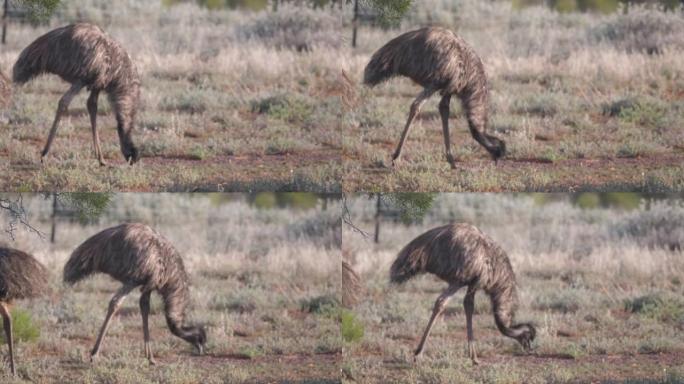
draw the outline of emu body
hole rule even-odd
[[[38,297],[46,292],[48,273],[44,266],[30,255],[21,251],[14,249],[0,246],[0,314],[3,319],[3,325],[9,350],[11,374],[16,375],[14,356],[14,347],[12,329],[12,321],[10,311],[10,307],[13,301],[18,299]]]
[[[189,280],[181,257],[171,243],[148,226],[141,224],[124,224],[106,229],[90,237],[73,252],[64,268],[64,282],[73,284],[95,273],[104,273],[124,284],[110,301],[108,311],[90,358],[95,359],[98,355],[111,319],[115,315],[126,296],[137,287],[141,288],[140,306],[142,318],[145,354],[150,363],[154,363],[150,342],[148,323],[151,293],[156,290],[163,298],[167,325],[173,334],[193,345],[201,355],[206,339],[206,333],[203,327],[184,325],[185,311],[189,301]]]
[[[416,358],[421,355],[433,325],[443,311],[447,303],[460,288],[467,287],[464,303],[466,318],[469,357],[477,364],[477,359],[472,322],[475,292],[479,289],[484,290],[491,300],[496,325],[501,333],[518,341],[527,350],[537,334],[535,328],[530,324],[513,324],[518,301],[515,276],[506,253],[487,236],[474,226],[467,224],[455,224],[434,228],[424,233],[413,240],[400,251],[391,268],[390,278],[393,283],[402,283],[419,274],[428,273],[435,275],[450,285],[436,300],[430,319],[415,353]]]
[[[107,93],[117,120],[117,130],[123,156],[131,165],[138,160],[139,154],[131,138],[139,101],[140,81],[137,71],[129,56],[122,46],[97,26],[85,23],[78,23],[55,29],[38,38],[23,50],[13,68],[13,82],[19,84],[23,84],[44,73],[54,74],[71,84],[71,88],[60,99],[54,121],[50,130],[46,144],[41,154],[41,162],[48,153],[62,117],[66,112],[72,100],[84,87],[90,90],[87,107],[90,118],[95,152],[100,164],[105,165],[96,125],[99,93],[103,91]]]
[[[412,123],[425,101],[438,91],[442,97],[439,107],[442,124],[447,160],[452,168],[456,168],[455,160],[451,152],[448,121],[451,96],[455,95],[460,99],[466,115],[472,137],[489,152],[495,161],[505,154],[505,142],[486,133],[488,92],[486,76],[481,60],[471,47],[461,38],[451,31],[443,28],[429,27],[405,33],[393,39],[374,53],[364,72],[364,84],[374,86],[396,76],[406,76],[424,88],[410,106],[409,115],[397,147],[392,157],[394,166],[400,159],[401,153]]]

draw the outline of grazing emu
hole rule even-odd
[[[450,30],[434,27],[429,27],[405,33],[395,38],[375,52],[365,69],[364,84],[374,86],[395,76],[405,76],[425,88],[412,103],[407,121],[396,150],[393,155],[393,166],[400,159],[401,151],[408,134],[411,124],[424,102],[437,91],[443,96],[438,108],[441,116],[447,161],[456,169],[455,160],[451,152],[448,123],[450,99],[455,94],[460,98],[467,117],[471,134],[475,140],[488,151],[495,161],[505,154],[505,142],[486,133],[487,121],[487,102],[488,94],[486,77],[481,59],[465,41]]]
[[[451,297],[463,286],[468,287],[464,300],[467,327],[468,351],[473,363],[478,364],[476,353],[472,325],[472,317],[474,309],[474,299],[476,291],[481,288],[490,296],[496,325],[501,333],[518,341],[527,351],[536,334],[535,328],[530,324],[513,324],[515,311],[517,306],[517,293],[515,276],[506,253],[487,236],[474,226],[467,224],[454,224],[431,229],[414,239],[400,251],[391,268],[390,278],[392,282],[402,283],[420,273],[430,273],[449,283],[448,287],[435,302],[432,314],[418,347],[415,352],[416,357],[421,355],[432,327]]]
[[[46,292],[47,285],[48,273],[44,266],[30,255],[18,250],[0,246],[0,313],[3,318],[3,325],[9,350],[11,371],[14,376],[16,373],[14,359],[13,345],[12,324],[10,309],[13,300],[40,296]]]
[[[185,270],[181,257],[171,243],[148,226],[141,224],[123,224],[118,226],[106,229],[90,237],[73,252],[64,268],[64,282],[74,284],[94,273],[104,273],[123,283],[123,287],[119,289],[110,301],[108,311],[94,347],[91,353],[91,361],[97,357],[111,319],[115,315],[126,296],[137,287],[141,287],[140,307],[142,318],[145,356],[151,363],[155,363],[151,350],[148,317],[150,310],[150,298],[152,291],[156,290],[164,299],[166,320],[171,333],[196,347],[199,354],[203,353],[203,347],[206,341],[206,333],[202,326],[184,326],[185,311],[189,301],[189,278]]]
[[[138,160],[138,151],[131,139],[139,97],[140,80],[135,67],[126,51],[100,28],[92,24],[78,23],[56,29],[38,38],[22,51],[13,69],[13,82],[22,84],[43,73],[50,73],[58,75],[65,81],[71,84],[71,88],[63,95],[59,102],[57,112],[46,143],[41,155],[41,163],[48,152],[57,130],[61,118],[66,112],[72,99],[85,87],[91,91],[86,106],[90,116],[93,139],[96,155],[100,164],[106,165],[100,147],[96,124],[99,93],[105,90],[116,115],[118,134],[123,155],[130,165]]]

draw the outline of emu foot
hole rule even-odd
[[[395,152],[394,154],[393,152],[391,164],[392,168],[397,168],[401,162],[401,155],[399,152]]]
[[[414,351],[413,361],[414,363],[418,363],[421,359],[422,361],[423,354],[423,350],[420,348],[419,348]]]
[[[448,163],[449,163],[452,170],[458,169],[457,164],[456,166],[456,161],[453,156],[454,155],[448,154],[447,153],[446,158]]]
[[[479,365],[480,363],[477,357],[476,349],[474,345],[470,344],[468,346],[468,350],[469,356],[471,360],[474,365]]]

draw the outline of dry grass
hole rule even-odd
[[[0,128],[8,148],[12,173],[3,181],[5,189],[52,190],[297,190],[338,191],[340,187],[340,141],[341,109],[337,82],[338,68],[336,41],[341,25],[339,14],[331,10],[303,11],[293,7],[284,7],[276,16],[266,11],[255,13],[243,11],[210,11],[188,4],[165,8],[157,2],[121,5],[108,2],[82,0],[70,3],[49,25],[36,28],[20,25],[10,26],[9,43],[0,55],[0,68],[9,71],[21,49],[41,34],[56,26],[77,20],[86,20],[99,24],[128,50],[142,76],[142,105],[133,139],[141,147],[142,163],[132,168],[124,166],[114,128],[115,122],[105,97],[101,98],[99,124],[105,157],[114,167],[100,168],[94,158],[84,92],[72,102],[70,117],[64,120],[45,166],[40,166],[39,157],[60,96],[69,87],[56,77],[44,77],[16,90],[12,104]],[[298,38],[308,44],[308,51],[298,52],[295,46],[274,47],[279,37],[270,35],[264,26],[282,25],[281,17],[306,12],[308,19],[325,23],[317,34],[303,34]],[[254,107],[274,99],[279,102],[277,108],[261,109]]]
[[[373,51],[398,34],[426,24],[437,24],[453,29],[467,40],[482,57],[490,82],[491,96],[490,131],[506,140],[510,154],[495,168],[485,151],[470,137],[465,119],[456,102],[452,105],[451,120],[453,149],[462,169],[452,172],[445,160],[436,96],[427,103],[411,132],[404,151],[404,160],[397,170],[388,168],[411,102],[421,90],[406,79],[396,79],[373,89],[356,86],[357,103],[349,115],[343,143],[344,189],[350,191],[386,190],[399,191],[552,191],[569,190],[682,190],[683,139],[679,128],[684,117],[684,85],[680,63],[684,58],[681,41],[684,25],[679,14],[648,11],[634,6],[629,14],[560,14],[539,6],[512,11],[508,2],[445,1],[433,0],[418,5],[398,30],[360,29],[360,48],[348,52],[343,68],[359,85],[364,67]],[[604,112],[625,99],[634,100],[633,104],[613,114]],[[658,54],[647,53],[654,45]]]
[[[339,289],[340,231],[338,202],[329,203],[326,211],[320,207],[303,211],[283,209],[262,210],[247,206],[243,196],[181,195],[119,194],[99,222],[84,226],[74,223],[60,223],[55,244],[36,240],[36,236],[22,232],[11,245],[31,252],[52,271],[52,294],[47,298],[19,302],[16,306],[28,311],[42,332],[36,343],[18,343],[18,377],[14,382],[8,377],[9,368],[0,366],[2,382],[149,383],[223,383],[299,381],[329,383],[337,381],[342,351],[336,309]],[[153,293],[151,324],[153,347],[158,364],[151,367],[144,358],[137,290],[127,298],[119,314],[113,321],[98,362],[90,364],[89,355],[110,299],[119,285],[107,277],[99,276],[70,288],[61,283],[61,269],[71,250],[95,231],[122,221],[140,221],[152,225],[175,244],[183,256],[192,281],[190,320],[207,324],[209,340],[205,356],[196,356],[191,346],[171,334],[166,328],[161,299]],[[31,220],[42,230],[49,230],[50,201],[34,195],[24,197]],[[327,307],[310,303],[330,302]]]
[[[345,343],[343,370],[360,382],[505,383],[522,382],[536,383],[597,382],[681,382],[684,378],[682,329],[684,322],[682,243],[681,220],[684,210],[681,200],[668,204],[663,203],[630,211],[615,209],[582,209],[569,205],[566,195],[559,201],[539,205],[532,196],[465,194],[441,194],[422,223],[407,226],[396,223],[383,223],[378,245],[360,239],[358,233],[344,230],[344,251],[353,255],[355,266],[366,286],[366,298],[353,311],[365,328],[365,337],[358,343]],[[459,293],[449,304],[444,318],[437,322],[426,348],[426,356],[417,364],[413,362],[412,353],[427,322],[434,301],[446,284],[430,276],[420,277],[402,286],[389,285],[388,268],[401,247],[424,230],[450,221],[463,221],[475,224],[507,250],[518,279],[520,294],[519,320],[535,322],[538,335],[532,355],[525,355],[516,342],[501,336],[495,327],[487,296],[477,293],[474,327],[482,365],[474,368],[467,356],[464,313],[462,307],[463,293]],[[372,229],[373,201],[362,197],[350,200],[352,219],[363,229]]]

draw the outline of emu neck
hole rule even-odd
[[[514,285],[491,292],[490,295],[496,325],[501,333],[508,337],[515,338],[519,335],[519,331],[515,329],[512,325],[517,305],[517,291]]]
[[[173,334],[184,339],[188,336],[186,331],[183,330],[185,315],[185,311],[188,300],[188,291],[186,286],[174,286],[172,287],[165,287],[159,291],[164,299],[165,309],[165,315],[168,327]]]

